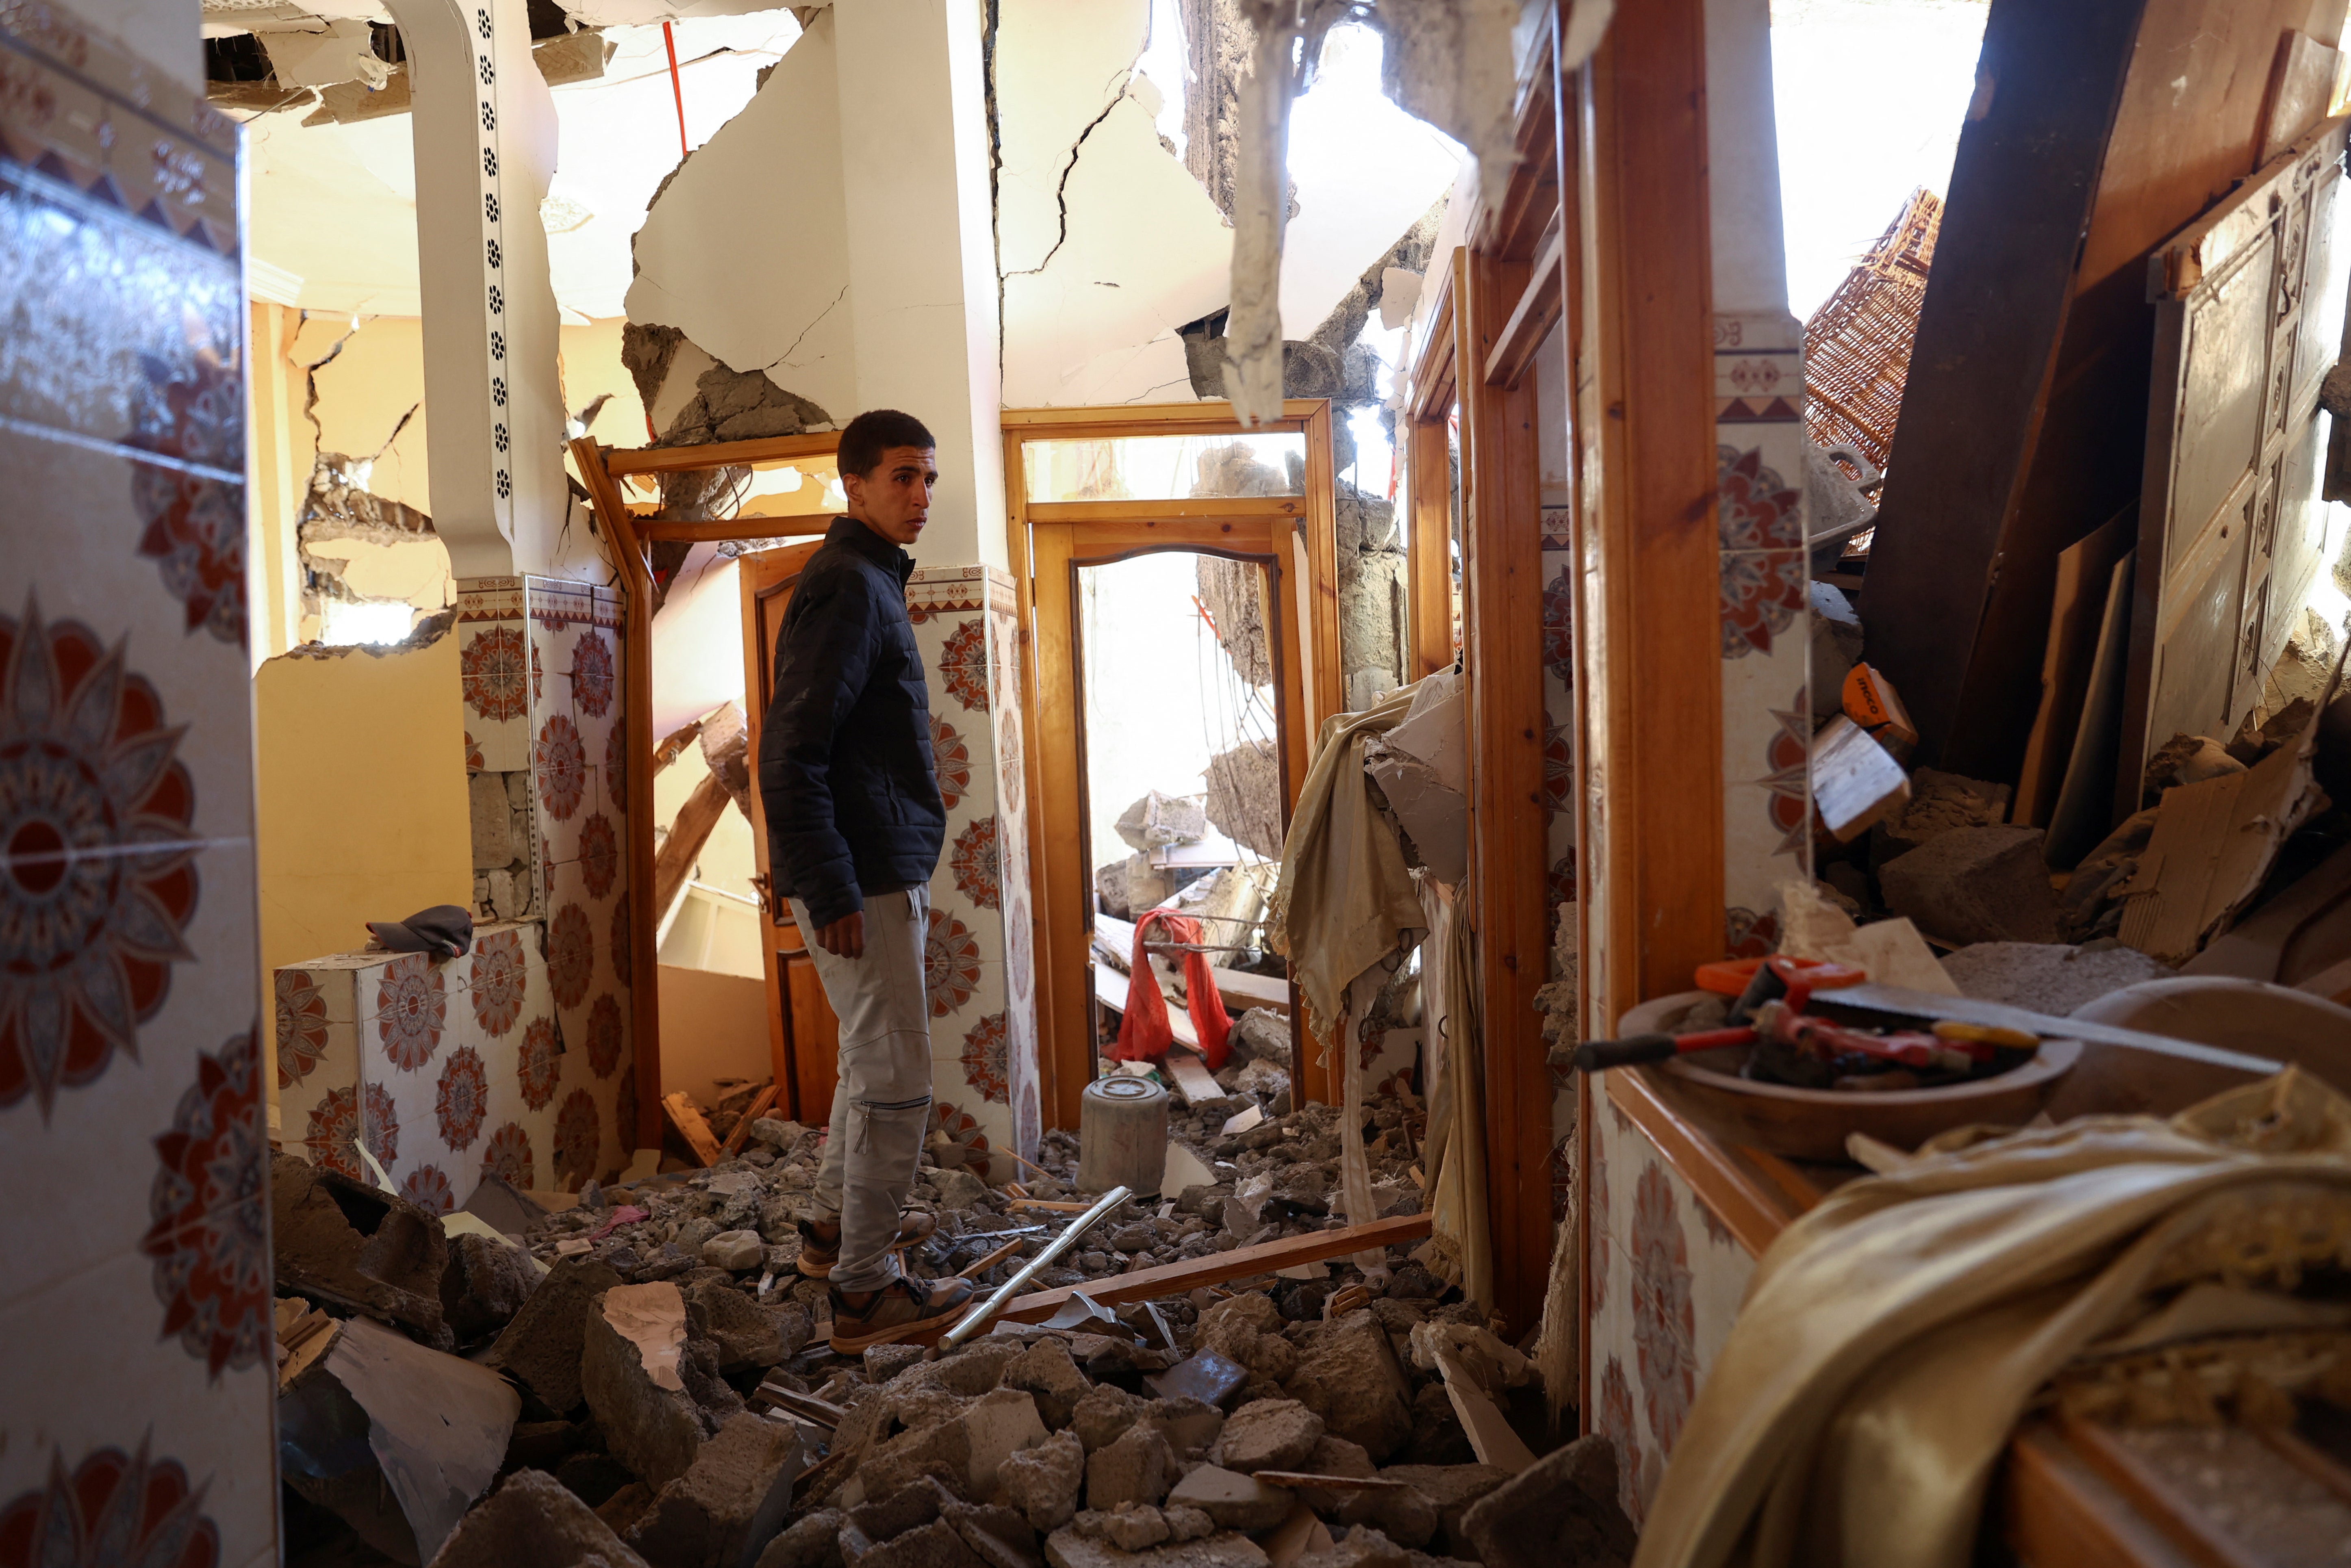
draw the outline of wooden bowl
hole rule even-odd
[[[2032,1061],[1997,1076],[1931,1088],[1869,1092],[1812,1090],[1737,1077],[1751,1048],[1739,1047],[1685,1055],[1657,1068],[1677,1101],[1718,1137],[1788,1158],[1824,1163],[1847,1163],[1846,1136],[1857,1132],[1907,1152],[1943,1131],[1973,1124],[2018,1126],[2033,1119],[2082,1054],[2081,1041],[2044,1040]],[[1626,1014],[1619,1026],[1622,1036],[1672,1027],[1706,993],[1691,991],[1646,1003]]]

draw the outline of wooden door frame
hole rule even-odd
[[[778,1108],[785,1116],[807,1125],[820,1125],[830,1120],[831,1096],[820,1089],[797,1049],[799,1020],[789,977],[780,964],[776,934],[778,927],[796,926],[768,881],[768,831],[756,776],[762,711],[757,697],[768,685],[766,666],[773,658],[773,648],[761,634],[758,602],[762,593],[747,571],[739,572],[744,628],[747,727],[754,779],[750,817],[754,836],[754,858],[761,892],[762,965],[770,1004],[768,1016],[771,1071],[779,1094]],[[798,569],[769,592],[795,584],[822,540],[812,539],[773,553],[803,552]],[[837,1080],[837,1044],[835,1061],[827,1063],[826,1078]],[[800,933],[802,953],[806,951],[805,933]]]
[[[1093,1076],[1093,1040],[1086,964],[1092,942],[1091,877],[1081,845],[1056,812],[1071,810],[1080,794],[1079,732],[1075,710],[1045,695],[1076,691],[1071,588],[1074,567],[1171,549],[1269,559],[1288,571],[1278,610],[1294,619],[1301,660],[1283,662],[1282,751],[1286,807],[1293,803],[1323,720],[1342,708],[1336,570],[1335,486],[1328,401],[1288,400],[1282,420],[1252,428],[1235,421],[1228,402],[1004,411],[1002,417],[1008,510],[1021,638],[1029,657],[1020,689],[1035,941],[1038,1064],[1045,1126],[1077,1128],[1081,1093]],[[1030,440],[1302,433],[1307,445],[1304,495],[1161,501],[1029,502],[1023,448]],[[1332,1080],[1309,1043],[1296,1062],[1301,1099],[1330,1100]]]
[[[583,434],[569,441],[569,450],[596,516],[604,523],[625,589],[622,661],[629,810],[625,815],[633,1076],[637,1086],[637,1148],[660,1148],[663,1124],[657,925],[661,912],[653,908],[655,852],[653,800],[653,752],[650,631],[652,579],[646,544],[655,539],[703,542],[742,541],[823,532],[831,517],[754,517],[693,522],[633,516],[621,495],[620,478],[726,466],[772,467],[825,458],[838,453],[838,432],[681,447],[611,448]]]

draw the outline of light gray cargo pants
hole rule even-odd
[[[789,901],[828,999],[839,1019],[839,1080],[817,1180],[815,1205],[825,1218],[836,1218],[841,1228],[841,1253],[830,1282],[840,1290],[861,1292],[883,1288],[897,1276],[892,1246],[914,1176],[930,1114],[932,1078],[925,965],[929,904],[927,887],[867,897],[864,907],[864,955],[855,960],[826,952],[814,940],[815,926],[799,899]]]

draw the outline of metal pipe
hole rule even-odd
[[[1091,1208],[1076,1218],[1067,1228],[1022,1266],[980,1306],[966,1314],[939,1342],[937,1350],[957,1349],[989,1322],[1035,1275],[1064,1256],[1087,1230],[1132,1197],[1129,1187],[1114,1186]]]

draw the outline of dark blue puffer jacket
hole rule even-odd
[[[862,908],[864,892],[910,887],[929,881],[944,844],[945,810],[934,771],[925,674],[905,606],[904,587],[914,567],[911,558],[855,518],[840,517],[796,584],[778,633],[772,699],[760,733],[759,781],[767,821],[774,892],[800,899],[820,927]]]

